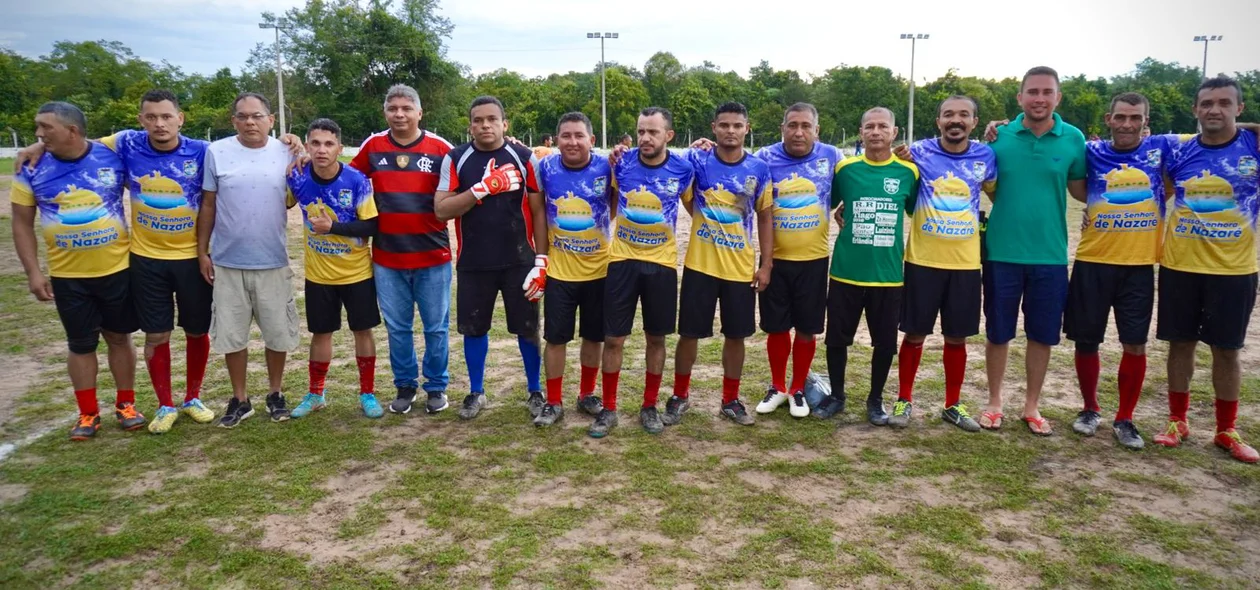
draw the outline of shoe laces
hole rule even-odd
[[[1180,439],[1180,431],[1178,427],[1178,423],[1175,421],[1169,421],[1166,431],[1166,435],[1174,436]]]
[[[1243,440],[1240,434],[1236,430],[1230,429],[1219,434],[1224,434],[1235,442],[1236,444],[1246,446],[1246,444]]]
[[[893,414],[903,414],[910,403],[902,400],[899,400],[894,403],[893,410]]]
[[[960,418],[970,418],[970,414],[964,405],[960,404],[956,404],[954,407],[955,412],[957,413]]]
[[[137,412],[133,404],[126,404],[121,407],[115,409],[121,415],[123,419],[131,419],[137,417]]]
[[[80,427],[92,427],[94,426],[97,415],[81,414],[77,426]]]
[[[476,402],[478,398],[477,394],[472,394],[464,398],[462,403],[463,407],[467,408],[471,408]]]

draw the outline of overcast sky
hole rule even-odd
[[[642,3],[568,0],[442,0],[441,12],[455,24],[448,55],[478,74],[501,67],[531,75],[593,69],[599,60],[599,41],[584,38],[588,31],[618,32],[621,38],[607,42],[607,59],[639,67],[657,50],[671,51],[687,66],[707,61],[744,75],[763,58],[777,69],[794,69],[809,77],[837,65],[882,65],[907,78],[910,72],[910,42],[899,40],[899,33],[928,33],[932,38],[918,44],[914,78],[932,80],[953,67],[961,74],[995,78],[1019,75],[1033,65],[1051,65],[1064,75],[1110,76],[1132,70],[1135,63],[1146,57],[1200,66],[1204,44],[1191,41],[1196,34],[1223,35],[1225,41],[1211,44],[1208,67],[1211,73],[1260,69],[1260,0],[1220,0],[1213,2],[1102,0],[933,2],[926,0],[753,2],[693,0]],[[167,60],[191,72],[210,73],[226,65],[238,73],[256,42],[272,42],[274,32],[257,28],[262,11],[283,12],[305,0],[13,0],[0,27],[0,45],[32,57],[49,53],[55,40],[119,40],[146,60]]]

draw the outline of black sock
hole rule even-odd
[[[845,394],[845,387],[844,383],[847,366],[847,346],[826,346],[826,359],[832,396],[838,398],[843,398]]]
[[[891,347],[886,348],[876,347],[873,352],[871,368],[871,378],[870,382],[871,386],[870,394],[868,401],[880,400],[882,404],[883,391],[889,374],[892,361],[895,355],[895,349]]]

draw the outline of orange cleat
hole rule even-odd
[[[1226,431],[1217,433],[1215,437],[1214,442],[1217,446],[1227,450],[1232,458],[1245,463],[1255,463],[1260,462],[1260,452],[1245,443],[1242,438],[1236,430],[1232,429]]]
[[[70,440],[75,441],[82,441],[90,439],[94,437],[100,426],[100,419],[99,414],[81,414],[76,425],[71,431],[70,436]]]

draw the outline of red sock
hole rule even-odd
[[[171,377],[171,359],[169,342],[164,342],[154,347],[152,357],[148,359],[146,363],[152,384],[160,406],[173,407]]]
[[[318,395],[323,395],[325,384],[325,380],[329,367],[329,362],[309,361],[308,365],[309,369],[309,392]]]
[[[944,348],[943,359],[945,378],[945,407],[948,408],[958,404],[960,400],[961,390],[966,368],[967,352],[966,345],[946,343]]]
[[[96,388],[89,388],[91,389],[77,390],[74,392],[80,413],[84,415],[95,415],[99,414],[99,408],[97,398],[97,393]]]
[[[616,410],[617,393],[619,377],[619,371],[614,372],[603,372],[602,386],[603,390],[602,400],[603,408],[612,411]]]
[[[687,399],[689,395],[689,385],[691,376],[690,372],[686,375],[675,373],[673,396],[683,399]]]
[[[794,393],[803,391],[816,349],[816,342],[813,337],[803,338],[798,334],[794,341],[792,355],[793,374],[789,392]]]
[[[1077,351],[1075,357],[1075,365],[1080,389],[1083,400],[1083,409],[1097,412],[1101,411],[1097,399],[1097,390],[1100,371],[1100,360],[1097,352],[1090,353]]]
[[[135,401],[135,393],[133,389],[118,389],[116,395],[116,407],[120,407],[126,404],[130,404],[134,405]]]
[[[898,356],[899,388],[898,399],[904,401],[911,402],[913,398],[913,386],[921,360],[923,349],[923,342],[913,343],[903,338]]]
[[[1190,403],[1190,396],[1189,392],[1175,392],[1170,390],[1168,393],[1169,411],[1170,420],[1175,421],[1186,421]]]
[[[1216,432],[1219,433],[1234,429],[1238,405],[1238,400],[1233,400],[1229,401],[1218,399],[1215,402],[1216,424]]]
[[[1118,383],[1119,405],[1115,420],[1132,420],[1134,411],[1139,399],[1144,380],[1146,368],[1146,356],[1124,353],[1121,360],[1118,371]]]
[[[662,379],[662,375],[648,372],[645,377],[645,386],[643,404],[643,408],[654,407],[658,404],[659,392]]]
[[[562,405],[563,395],[563,376],[551,378],[546,380],[546,390],[547,404],[555,406]]]
[[[187,337],[186,342],[186,395],[184,401],[186,402],[199,398],[203,380],[206,370],[210,348],[210,340],[207,333],[196,337]]]
[[[772,386],[777,392],[787,393],[786,375],[788,360],[792,346],[792,341],[790,333],[785,331],[768,335],[766,343],[772,380]]]
[[[596,386],[596,381],[599,371],[599,367],[589,367],[582,364],[580,377],[579,394],[580,397],[585,397],[593,394]]]
[[[375,366],[376,360],[376,356],[357,356],[356,361],[359,373],[360,389],[360,393],[374,393]]]
[[[722,388],[722,406],[738,399],[739,395],[740,379],[723,377]]]

